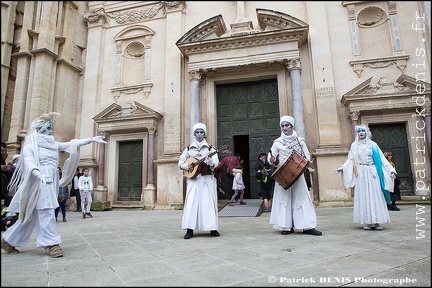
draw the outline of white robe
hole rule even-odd
[[[217,186],[217,180],[212,173],[212,175],[199,175],[193,179],[187,178],[187,188],[185,201],[183,210],[182,223],[182,229],[187,229],[207,231],[218,230],[218,209]],[[206,157],[210,152],[210,146],[205,140],[200,143],[194,142],[182,152],[178,163],[179,169],[184,162],[191,157],[198,159]],[[212,157],[213,164],[212,169],[220,163],[216,152]]]
[[[302,174],[290,188],[284,189],[279,183],[275,182],[274,192],[272,204],[272,208],[270,218],[270,223],[275,229],[284,230],[288,230],[292,228],[308,230],[316,227],[317,223],[316,212],[310,196],[304,176]],[[305,143],[304,138],[299,137],[297,142],[295,130],[291,136],[280,137],[275,140],[270,150],[273,156],[279,158],[279,165],[282,165],[294,150],[295,150],[310,160],[310,154]],[[270,152],[267,159],[270,159]]]
[[[61,243],[61,236],[56,232],[54,211],[59,205],[57,200],[59,187],[59,175],[57,169],[59,162],[59,152],[64,151],[69,151],[71,145],[78,147],[91,143],[91,139],[76,140],[75,139],[70,142],[59,142],[55,141],[53,136],[45,135],[34,131],[33,134],[28,135],[25,139],[21,154],[20,163],[24,178],[24,180],[20,185],[7,210],[8,213],[19,213],[19,218],[3,235],[6,242],[15,247],[23,247],[27,244],[35,227],[36,229],[36,247],[41,248],[54,245]],[[42,184],[36,176],[38,171],[53,180],[52,184]],[[72,162],[77,163],[75,158]]]
[[[386,201],[382,191],[380,181],[375,164],[372,157],[372,146],[377,147],[380,155],[384,179],[385,189],[390,192],[393,192],[394,182],[390,175],[396,171],[387,160],[375,142],[368,139],[369,140],[357,141],[352,143],[346,162],[342,166],[342,176],[344,187],[347,189],[354,186],[354,209],[353,222],[361,224],[390,223],[390,219]]]

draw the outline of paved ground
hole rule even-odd
[[[206,232],[196,232],[191,240],[183,240],[184,231],[180,229],[182,211],[176,210],[149,211],[145,210],[119,210],[94,212],[94,218],[82,220],[80,213],[68,212],[68,222],[59,222],[57,226],[63,242],[64,257],[56,259],[46,256],[44,250],[35,248],[35,234],[19,254],[11,255],[1,252],[1,286],[37,286],[42,287],[65,286],[271,286],[348,286],[431,287],[431,206],[400,206],[401,211],[390,211],[392,224],[384,225],[383,231],[364,231],[361,226],[352,223],[353,207],[333,208],[317,208],[318,228],[324,236],[305,235],[300,231],[290,235],[282,235],[269,225],[270,213],[263,213],[256,217],[219,217],[221,237],[212,237]]]

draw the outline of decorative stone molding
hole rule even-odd
[[[168,11],[166,10],[179,8],[183,10],[187,7],[186,6],[185,1],[161,1],[160,3],[154,4],[150,7],[143,9],[137,9],[128,11],[120,12],[110,12],[106,14],[108,18],[114,19],[117,24],[121,24],[137,22],[141,22],[145,20],[152,19],[158,15],[161,10],[164,15]]]
[[[125,55],[126,55],[137,58],[143,57],[145,53],[145,45],[138,41],[134,41],[130,43],[129,43],[125,49]]]
[[[352,66],[354,70],[357,74],[359,78],[360,77],[364,67],[376,68],[380,68],[387,67],[394,64],[400,69],[402,73],[403,73],[406,67],[408,58],[409,58],[409,55],[405,54],[404,55],[400,55],[394,56],[384,57],[369,59],[363,59],[353,60],[348,63]]]
[[[114,98],[117,103],[118,98],[123,94],[128,95],[136,94],[142,91],[143,91],[144,95],[146,96],[150,95],[153,84],[151,83],[144,83],[140,84],[134,85],[129,86],[117,87],[111,89],[112,92],[115,93]]]
[[[159,113],[135,101],[123,106],[116,103],[112,104],[93,118],[98,125],[98,131],[103,131],[108,134],[124,133],[127,131],[131,132],[148,131],[149,127],[153,130],[157,130],[159,121],[163,116]]]
[[[371,1],[343,1],[342,4],[348,9],[348,16],[354,60],[350,61],[354,71],[360,77],[363,69],[365,66],[373,68],[383,68],[395,64],[403,73],[406,66],[406,60],[410,57],[402,51],[402,42],[400,38],[397,15],[397,1],[383,1],[379,2]],[[360,33],[364,33],[365,29],[375,27],[383,24],[389,20],[388,31],[387,29],[388,34],[391,38],[391,47],[393,51],[392,55],[383,55],[383,57],[371,59],[361,59],[362,56],[360,38]]]
[[[99,9],[94,9],[90,11],[86,12],[84,12],[84,17],[88,22],[90,24],[103,24],[108,23],[107,15],[104,9],[105,8],[97,8]]]
[[[426,83],[421,81],[416,81],[416,78],[403,74],[393,82],[389,77],[380,77],[376,83],[373,82],[371,77],[342,96],[341,101],[348,109],[350,114],[353,113],[358,113],[376,111],[396,109],[401,109],[415,112],[415,110],[418,106],[416,99],[418,95],[416,88],[419,83],[424,84],[424,93],[426,101],[424,107],[430,106],[430,99],[431,87],[430,83]]]
[[[247,33],[244,35],[231,37],[231,34],[226,34],[226,26],[221,15],[215,16],[204,21],[193,28],[183,35],[176,43],[182,53],[186,56],[194,54],[209,53],[231,50],[234,48],[240,48],[263,47],[263,45],[274,45],[289,42],[297,42],[298,47],[306,42],[308,33],[308,24],[289,15],[283,13],[265,9],[257,9],[257,17],[262,30],[273,33]]]

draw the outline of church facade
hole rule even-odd
[[[382,150],[391,150],[402,185],[402,196],[406,199],[430,199],[430,74],[430,3],[425,1],[215,1],[2,1],[2,60],[1,139],[8,144],[9,156],[18,153],[31,121],[43,113],[53,111],[61,113],[54,124],[54,136],[60,141],[104,135],[108,143],[82,147],[80,167],[89,167],[96,187],[93,201],[109,202],[112,207],[142,207],[147,209],[182,208],[185,191],[185,178],[178,166],[179,155],[191,142],[193,125],[199,121],[207,125],[207,141],[217,147],[228,144],[233,152],[241,154],[247,163],[245,177],[247,198],[255,198],[260,190],[254,178],[254,164],[260,152],[268,152],[273,140],[280,135],[279,120],[282,115],[294,116],[296,133],[304,137],[314,160],[310,168],[312,179],[311,193],[316,205],[350,205],[353,191],[343,188],[341,177],[333,172],[346,159],[356,124],[367,124]],[[68,155],[61,155],[63,162]]]

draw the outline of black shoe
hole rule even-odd
[[[281,233],[281,235],[288,235],[294,232],[294,229],[292,228],[289,230],[283,230]]]
[[[210,235],[217,237],[221,235],[220,234],[217,230],[211,230],[210,233]]]
[[[184,234],[184,239],[189,239],[193,237],[193,230],[191,229],[187,229],[187,231],[185,235]]]
[[[400,210],[395,204],[389,205],[387,203],[388,210],[395,211],[400,211]]]
[[[306,230],[303,230],[303,234],[307,234],[317,236],[322,236],[322,232],[319,231],[314,228]]]

